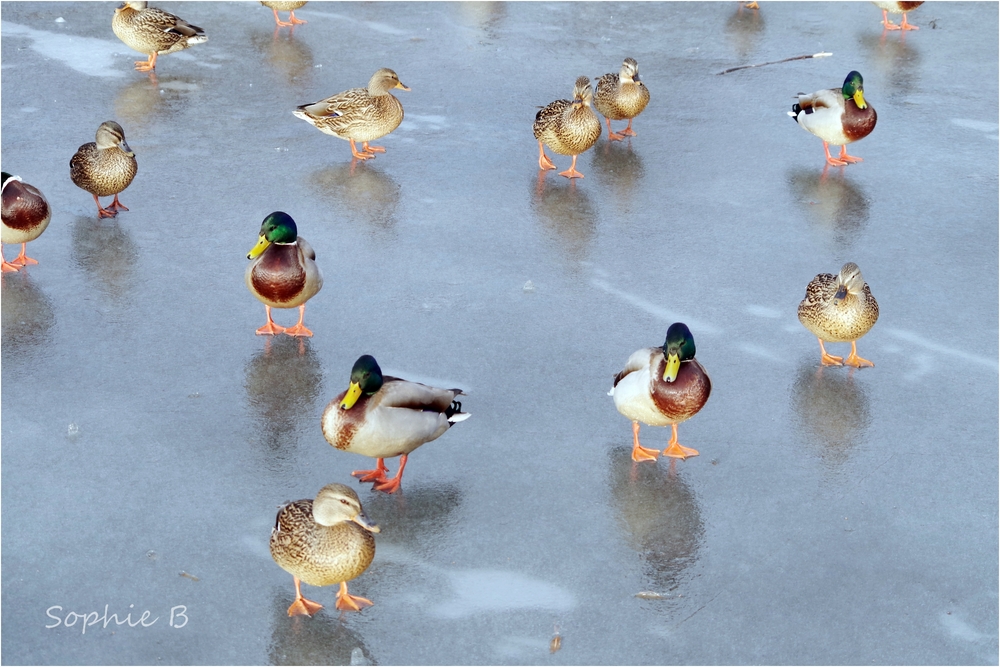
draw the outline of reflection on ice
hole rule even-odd
[[[118,219],[98,219],[94,217],[77,216],[72,226],[72,242],[74,250],[73,256],[78,267],[106,294],[114,300],[120,302],[127,302],[133,290],[135,279],[135,271],[139,250],[128,231],[121,226]],[[81,202],[86,201],[86,207],[91,208],[90,200],[81,190],[80,195]]]
[[[396,222],[396,211],[402,189],[395,180],[375,167],[353,160],[348,162],[318,170],[309,177],[310,184],[316,193],[330,204],[331,208],[347,218],[346,223],[360,222],[371,226],[374,230],[383,232],[391,230]]]
[[[532,185],[533,189],[532,208],[548,234],[558,240],[571,259],[579,261],[585,257],[596,230],[596,211],[585,189],[574,182],[557,175],[547,180],[545,172],[539,171]]]
[[[376,664],[362,637],[342,622],[332,604],[313,617],[299,616],[289,618],[287,614],[288,601],[294,597],[294,590],[289,580],[288,586],[275,591],[270,612],[272,631],[268,647],[268,665],[333,665]]]
[[[820,170],[804,171],[795,169],[788,172],[787,181],[801,209],[822,229],[831,231],[837,248],[842,251],[852,251],[854,241],[868,223],[870,201],[864,190],[845,175],[845,168],[835,168],[831,170],[827,165]]]
[[[50,339],[50,331],[55,321],[54,310],[50,299],[41,289],[34,284],[29,274],[30,270],[2,274],[2,299],[0,299],[0,327],[2,331],[0,338],[0,349],[3,353],[3,364],[9,371],[15,371],[17,364],[17,358],[36,348],[44,349],[45,345]],[[8,377],[14,377],[15,373],[11,372]]]
[[[854,369],[831,368],[819,366],[811,362],[800,367],[791,390],[792,408],[797,420],[799,433],[817,447],[820,458],[828,467],[835,468],[846,462],[851,452],[863,438],[872,418],[865,384],[856,381]]]

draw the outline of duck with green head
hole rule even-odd
[[[847,155],[846,144],[862,139],[872,133],[877,121],[876,110],[865,100],[862,75],[856,71],[852,71],[847,75],[842,88],[821,90],[808,95],[799,93],[797,102],[788,113],[802,127],[823,140],[827,163],[833,166],[844,166],[849,163],[859,162],[863,159]],[[841,152],[836,159],[830,153],[828,144],[841,145]]]
[[[297,235],[297,227],[293,219],[286,213],[277,210],[266,217],[261,226],[258,242],[246,257],[253,260],[246,270],[245,281],[249,290],[266,306],[267,323],[255,331],[259,335],[271,335],[283,333],[294,336],[312,336],[313,334],[303,323],[306,302],[321,290],[323,283],[322,274],[315,262],[315,252],[304,238]],[[271,307],[280,308],[299,308],[299,320],[295,326],[287,328],[276,325],[271,316]]]
[[[695,357],[695,342],[689,329],[684,323],[674,323],[668,329],[663,347],[643,348],[633,353],[629,358],[624,369],[616,375],[610,393],[618,411],[633,421],[634,443],[632,457],[634,461],[655,460],[660,451],[640,446],[639,436],[640,422],[653,426],[672,426],[672,437],[662,455],[681,459],[697,455],[699,451],[679,445],[677,435],[677,425],[695,415],[707,402],[711,389],[711,381],[704,368]]]
[[[297,597],[288,610],[288,615],[313,615],[324,606],[303,597],[300,588],[301,581],[317,587],[340,583],[336,604],[336,609],[359,611],[362,607],[374,604],[369,599],[348,594],[347,582],[359,576],[368,568],[375,555],[375,541],[372,534],[380,532],[379,527],[370,521],[364,512],[357,494],[347,486],[340,484],[329,484],[321,489],[314,500],[305,499],[287,503],[280,508],[271,535],[269,544],[272,557],[279,566],[293,575]]]
[[[438,438],[454,424],[469,418],[470,414],[461,411],[461,403],[454,399],[464,393],[459,389],[442,389],[385,375],[372,355],[362,355],[352,367],[349,387],[328,404],[322,415],[322,431],[328,442],[339,450],[351,452],[377,459],[376,469],[352,472],[363,482],[374,482],[374,489],[390,493],[398,490],[409,453],[424,444]],[[400,456],[400,467],[395,477],[387,479],[384,459]]]
[[[50,222],[51,210],[47,201],[40,191],[32,185],[23,182],[20,177],[2,171],[2,226],[0,226],[0,260],[2,260],[2,272],[15,272],[26,265],[39,263],[34,259],[26,256],[26,243],[34,240],[42,234]],[[11,263],[2,258],[2,243],[21,243],[20,253]]]

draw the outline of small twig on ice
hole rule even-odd
[[[798,60],[814,58],[818,58],[832,56],[832,53],[824,52],[810,55],[803,55],[780,60],[731,68],[718,73],[718,75],[722,75],[739,70],[764,66]]]

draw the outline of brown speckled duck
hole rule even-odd
[[[799,94],[799,100],[788,114],[802,127],[823,140],[827,163],[833,166],[844,166],[849,163],[859,162],[863,159],[847,155],[846,144],[862,139],[872,132],[877,122],[877,115],[874,108],[866,102],[863,92],[863,78],[857,71],[851,71],[845,80],[842,88],[821,90],[811,94]],[[841,145],[841,151],[837,159],[831,156],[828,144]]]
[[[544,149],[546,145],[555,152],[564,155],[572,155],[573,159],[570,169],[558,173],[568,178],[583,178],[583,174],[575,169],[577,157],[595,144],[602,131],[601,123],[591,108],[593,93],[589,78],[581,75],[576,81],[572,100],[557,100],[540,109],[536,115],[533,127],[534,135],[539,145],[539,166],[540,170],[555,169],[555,166],[545,154]]]
[[[307,21],[297,19],[294,15],[294,11],[304,6],[307,2],[303,0],[261,0],[261,4],[273,10],[274,16],[277,26],[282,27],[294,26],[294,25],[307,23]],[[279,19],[278,11],[286,11],[290,12],[289,22],[284,22]]]
[[[357,577],[367,569],[375,556],[375,541],[372,535],[380,529],[368,519],[355,492],[343,484],[329,484],[321,489],[314,500],[304,499],[288,503],[279,510],[269,543],[271,555],[277,564],[293,576],[296,589],[296,599],[288,610],[288,615],[313,615],[324,606],[308,599],[301,594],[300,581],[316,587],[340,584],[336,604],[336,609],[359,611],[364,606],[372,606],[371,600],[348,594],[347,582]]]
[[[711,381],[705,369],[695,358],[695,344],[689,328],[684,323],[674,323],[668,329],[663,347],[643,348],[633,353],[629,358],[624,369],[615,376],[611,394],[618,411],[633,421],[634,445],[632,455],[634,461],[655,460],[660,451],[643,447],[639,443],[639,422],[654,426],[672,426],[672,437],[662,455],[682,459],[699,454],[697,450],[678,444],[677,425],[698,413],[708,400],[711,390]]]
[[[856,263],[846,263],[838,274],[819,274],[807,285],[805,297],[798,306],[798,317],[801,323],[818,338],[821,349],[821,363],[826,366],[843,364],[859,368],[874,366],[872,362],[857,355],[856,341],[867,333],[878,319],[879,307]],[[825,349],[824,342],[851,342],[851,353],[846,359],[828,354]]]
[[[649,89],[639,80],[637,61],[630,57],[625,59],[619,73],[607,73],[598,79],[594,99],[595,108],[606,118],[609,141],[621,140],[627,136],[637,136],[632,129],[632,120],[644,110],[650,99]],[[628,119],[628,126],[620,133],[612,132],[610,120],[623,120]]]
[[[395,88],[407,91],[411,89],[402,84],[394,71],[384,67],[372,75],[367,88],[350,89],[314,103],[300,106],[292,114],[308,122],[322,132],[349,141],[353,157],[361,160],[373,158],[378,151],[384,153],[386,149],[380,146],[370,146],[369,142],[387,135],[399,126],[404,117],[402,104],[389,91]],[[355,141],[362,141],[362,152],[357,151]]]
[[[122,127],[116,121],[105,121],[97,130],[96,141],[82,145],[70,161],[70,175],[73,182],[79,187],[91,193],[97,205],[99,217],[115,217],[119,210],[129,210],[118,201],[118,194],[128,187],[137,172],[137,162],[134,154],[126,142]],[[107,209],[101,207],[98,197],[114,195],[114,199]]]
[[[398,491],[408,454],[422,445],[438,438],[454,424],[468,418],[470,414],[461,411],[461,404],[454,399],[463,393],[460,389],[441,389],[389,376],[384,377],[376,360],[370,355],[362,355],[352,369],[349,388],[331,401],[324,410],[321,423],[324,436],[330,444],[338,449],[378,459],[376,469],[352,472],[363,482],[374,482],[374,489],[390,493]],[[400,456],[400,467],[395,477],[387,479],[384,459]]]
[[[51,217],[51,210],[47,201],[40,191],[32,185],[23,182],[20,177],[3,172],[1,177],[2,181],[2,224],[0,228],[0,260],[2,260],[2,272],[15,272],[26,265],[39,263],[34,259],[26,256],[26,243],[34,240],[42,234],[49,224]],[[13,261],[7,262],[2,256],[2,243],[21,243],[21,251]]]
[[[129,47],[148,56],[147,61],[135,61],[135,70],[146,72],[154,70],[158,55],[171,53],[185,49],[192,45],[206,42],[207,38],[203,30],[184,21],[178,17],[156,8],[148,7],[146,1],[129,1],[116,8],[112,23],[113,32]]]
[[[248,288],[266,307],[267,323],[255,331],[259,335],[285,333],[289,335],[310,337],[314,334],[303,324],[306,302],[321,290],[323,283],[322,274],[315,262],[315,252],[304,238],[298,236],[296,223],[287,213],[276,211],[266,217],[262,223],[258,242],[246,257],[254,261],[246,268],[245,279]],[[299,320],[295,326],[287,328],[276,325],[271,316],[271,307],[282,308],[299,308]]]

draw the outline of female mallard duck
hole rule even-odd
[[[70,175],[73,182],[79,187],[91,193],[97,203],[99,218],[115,217],[119,210],[130,210],[119,202],[118,194],[128,187],[137,172],[137,162],[134,154],[126,142],[123,129],[117,122],[108,121],[101,124],[96,133],[96,141],[82,145],[70,160]],[[114,195],[114,199],[107,209],[102,208],[98,197]]]
[[[112,24],[113,31],[127,46],[148,56],[147,61],[135,61],[135,69],[142,72],[154,71],[158,54],[168,54],[185,49],[192,45],[206,42],[208,38],[201,28],[189,24],[178,17],[156,8],[147,7],[147,1],[129,1],[116,8]]]
[[[314,334],[303,324],[306,302],[322,289],[323,277],[315,262],[315,252],[304,238],[298,236],[295,222],[287,213],[276,211],[266,217],[262,223],[258,242],[246,257],[254,261],[246,268],[245,281],[249,290],[265,305],[268,323],[256,330],[257,335],[285,333],[289,335],[310,337]],[[282,308],[299,308],[299,321],[294,327],[286,328],[276,325],[271,318],[271,307]]]
[[[846,144],[862,139],[872,132],[877,122],[877,112],[864,100],[862,76],[856,71],[851,71],[845,80],[842,88],[821,90],[810,95],[798,94],[799,101],[788,114],[796,120],[800,126],[823,140],[827,163],[833,166],[844,166],[848,163],[859,162],[863,159],[847,155]],[[831,156],[828,144],[842,146],[838,159]]]
[[[907,21],[907,13],[923,4],[923,1],[904,2],[902,1],[880,1],[876,0],[872,2],[883,11],[883,20],[882,24],[885,30],[920,30],[917,26],[910,25]],[[902,14],[902,20],[900,25],[895,24],[888,19],[888,13],[898,14]]]
[[[454,398],[464,393],[459,389],[441,389],[389,376],[383,377],[380,367],[371,355],[362,355],[353,366],[349,388],[327,404],[322,416],[322,430],[327,441],[336,448],[378,459],[376,469],[352,472],[364,482],[374,482],[374,489],[390,493],[399,489],[408,454],[420,446],[439,437],[453,424],[467,419],[471,414],[461,412],[461,404]],[[384,459],[400,456],[400,467],[395,477],[387,480]]]
[[[373,74],[367,88],[355,88],[337,94],[315,103],[299,106],[292,114],[308,122],[323,132],[349,141],[353,157],[363,160],[375,157],[376,152],[385,152],[386,148],[379,146],[369,146],[369,142],[387,135],[396,129],[404,118],[403,106],[389,91],[395,88],[410,91],[408,87],[402,84],[393,70],[384,67]],[[358,152],[355,141],[362,141],[362,151]]]
[[[594,101],[596,108],[606,119],[610,141],[622,140],[626,136],[637,136],[631,128],[632,120],[644,110],[650,99],[649,89],[639,80],[637,60],[629,57],[625,59],[619,74],[607,73],[598,79]],[[616,120],[628,119],[628,126],[620,133],[613,132],[610,123],[611,119]]]
[[[261,4],[273,10],[274,16],[277,26],[282,27],[292,26],[296,24],[304,24],[308,21],[297,19],[294,15],[294,11],[304,6],[307,2],[303,0],[261,0]],[[278,11],[289,11],[290,15],[289,22],[284,22],[279,19]]]
[[[293,576],[296,589],[296,599],[288,610],[288,615],[313,615],[324,606],[308,599],[301,594],[300,581],[316,587],[340,583],[336,604],[336,609],[359,611],[362,606],[372,606],[371,600],[348,594],[347,582],[357,577],[367,569],[375,556],[375,541],[371,533],[379,533],[379,528],[368,519],[355,492],[343,484],[329,484],[321,489],[314,500],[306,499],[290,502],[280,508],[271,534],[269,546],[272,557],[277,564]]]
[[[572,100],[557,100],[542,108],[536,115],[533,127],[534,135],[539,145],[539,166],[540,170],[555,169],[554,165],[544,153],[544,144],[561,155],[572,155],[573,159],[570,169],[558,173],[568,178],[583,178],[583,174],[575,169],[577,157],[595,144],[602,131],[601,123],[591,108],[593,93],[588,77],[582,76],[576,80]]]
[[[801,323],[818,338],[821,349],[821,362],[824,366],[845,364],[859,368],[874,365],[871,361],[858,357],[856,350],[856,341],[870,330],[878,319],[879,311],[878,305],[856,264],[847,262],[838,274],[819,274],[807,285],[805,297],[798,306],[798,317]],[[851,352],[847,359],[827,354],[823,342],[851,342]]]
[[[38,189],[31,185],[23,182],[21,177],[2,172],[2,183],[0,197],[2,201],[2,226],[0,226],[0,260],[2,260],[2,272],[14,272],[29,264],[38,264],[37,260],[26,256],[26,243],[34,240],[42,234],[50,222],[51,210],[46,199]],[[11,263],[2,258],[2,243],[21,243],[21,252]]]
[[[703,366],[695,358],[696,349],[692,334],[684,323],[674,323],[669,327],[664,346],[640,349],[630,356],[624,369],[615,376],[613,387],[609,394],[613,396],[616,408],[633,422],[634,445],[632,455],[634,461],[655,460],[659,450],[642,447],[639,442],[639,422],[654,426],[672,426],[672,436],[663,455],[682,459],[698,455],[699,451],[679,445],[677,435],[677,425],[695,415],[707,402],[711,389],[711,381]]]

